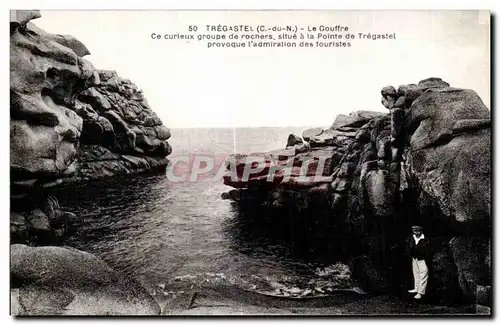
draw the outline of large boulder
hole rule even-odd
[[[444,279],[441,275],[440,282],[446,287],[454,286],[457,281],[462,296],[466,301],[473,302],[478,298],[479,287],[487,287],[491,284],[489,274],[491,268],[488,264],[491,229],[491,131],[490,112],[479,97],[473,90],[452,88],[445,82],[434,77],[418,83],[418,87],[424,90],[405,111],[405,125],[409,140],[407,151],[407,172],[417,183],[421,193],[417,205],[424,212],[420,219],[429,224],[433,224],[434,232],[453,237],[445,251],[449,251],[454,265],[453,279]],[[437,256],[444,255],[442,250],[437,252]],[[429,202],[433,208],[428,210]],[[438,286],[437,291],[444,292]]]
[[[32,247],[16,244],[11,246],[11,313],[20,316],[30,315],[35,316],[59,315],[157,315],[161,312],[158,303],[139,284],[109,267],[104,261],[94,255],[70,248],[48,246],[44,247]]]
[[[38,17],[32,12],[17,11],[14,15],[16,22],[11,28],[10,43],[10,91],[11,121],[10,125],[11,167],[14,179],[25,178],[31,175],[41,175],[55,177],[60,177],[76,157],[79,137],[82,130],[82,120],[72,109],[74,99],[82,90],[95,83],[92,65],[80,57],[71,49],[26,27],[28,20]]]
[[[392,86],[388,86],[384,87],[381,91],[382,97],[381,103],[388,109],[393,113],[392,110],[396,108],[406,109],[410,107],[413,101],[421,95],[428,89],[437,89],[450,87],[448,83],[439,78],[432,77],[423,80],[416,84],[401,85],[397,90]]]
[[[27,26],[30,30],[35,32],[39,35],[47,39],[49,39],[58,43],[73,50],[79,57],[83,57],[90,54],[90,53],[86,46],[80,41],[74,37],[70,35],[63,35],[47,33],[32,23],[28,21]]]
[[[491,221],[491,158],[490,130],[483,130],[475,134],[463,135],[454,138],[447,144],[422,150],[410,151],[408,155],[409,164],[422,189],[437,202],[442,213],[451,219],[460,222],[471,222],[478,221],[487,226]]]
[[[490,113],[481,100],[474,91],[450,88],[428,90],[414,102],[406,114],[406,123],[410,129],[415,131],[411,135],[408,155],[411,171],[418,181],[422,189],[436,201],[444,214],[457,221],[461,222],[479,220],[487,224],[491,221],[490,217],[491,205],[491,135],[489,124],[483,121],[489,119]],[[462,126],[458,130],[453,128],[458,124]],[[472,123],[475,119],[479,123]]]
[[[464,121],[479,120],[490,119],[490,112],[479,97],[473,90],[455,88],[441,88],[437,89],[429,89],[415,100],[410,108],[406,113],[405,120],[405,126],[411,130],[411,143],[412,149],[416,150],[430,146],[439,142],[445,142],[451,139],[454,135],[454,127],[460,129],[460,127],[455,125]],[[474,130],[474,124],[469,127]]]

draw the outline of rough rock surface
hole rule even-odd
[[[302,138],[307,142],[313,137],[319,135],[323,132],[323,128],[319,128],[319,127],[317,128],[313,128],[304,130],[302,134]]]
[[[33,19],[40,18],[41,16],[39,10],[11,10],[10,13],[10,24],[16,27],[20,25],[24,25]]]
[[[79,92],[90,86],[97,81],[93,73],[94,69],[90,62],[80,57],[71,49],[51,39],[47,39],[30,30],[26,25],[26,19],[21,19],[22,24],[11,24],[10,49],[10,98],[11,116],[10,130],[11,160],[10,164],[14,179],[32,178],[38,176],[60,177],[77,156],[78,142],[82,129],[82,120],[72,108],[72,103]],[[23,16],[19,13],[16,17]]]
[[[132,83],[128,80],[120,78],[114,71],[100,70],[98,74],[100,82],[98,86],[86,89],[78,97],[75,104],[75,110],[83,120],[83,129],[81,137],[81,148],[75,164],[76,173],[74,178],[86,180],[103,176],[133,173],[164,168],[168,162],[165,157],[169,155],[172,149],[167,141],[171,136],[170,131],[150,108],[142,92]]]
[[[11,245],[11,314],[19,316],[72,315],[157,315],[161,312],[158,303],[138,284],[113,270],[103,261],[94,255],[70,248],[48,246],[35,248],[19,244]]]
[[[111,176],[165,169],[171,149],[168,143],[170,132],[150,108],[142,93],[131,81],[120,78],[114,71],[97,70],[84,57],[90,51],[73,36],[49,34],[29,21],[40,17],[39,11],[12,10],[10,14],[10,156],[11,186],[10,224],[12,244],[44,245],[63,245],[68,221],[77,217],[71,213],[61,211],[56,198],[49,196],[47,188],[66,182],[82,181]],[[136,315],[159,314],[159,307],[138,284],[121,276],[96,257],[73,249],[53,247],[32,248],[22,245],[13,245],[11,250],[12,302],[12,313],[16,315]]]
[[[461,122],[488,119],[490,113],[476,93],[470,90],[450,88],[432,90],[427,91],[414,102],[406,117],[406,124],[411,128],[418,123],[418,126],[411,136],[408,154],[408,161],[413,173],[417,178],[421,187],[436,200],[444,214],[461,222],[482,219],[489,221],[491,206],[490,188],[491,164],[489,160],[491,148],[490,137],[491,139],[490,126],[486,125],[469,123],[469,128],[461,127],[459,132],[454,131],[454,126]]]
[[[55,198],[48,201],[43,189],[66,182],[83,181],[112,176],[164,170],[169,161],[165,158],[172,152],[168,141],[171,133],[151,109],[141,91],[130,80],[122,79],[113,71],[97,70],[82,56],[89,55],[89,50],[73,36],[50,34],[37,27],[30,20],[40,17],[39,11],[13,11],[11,13],[10,36],[10,148],[11,194],[26,200],[11,200],[11,228],[13,232],[13,243],[57,243],[63,238],[65,221],[69,215],[55,208],[56,213],[43,213],[44,207],[58,204]],[[26,206],[33,206],[27,211]]]
[[[38,11],[11,11],[10,64],[11,121],[10,125],[11,163],[12,180],[18,184],[31,179],[37,185],[49,184],[55,180],[73,181],[90,179],[120,174],[127,174],[167,167],[166,157],[172,152],[168,141],[170,132],[149,106],[141,90],[129,80],[120,78],[114,71],[97,70],[83,57],[90,52],[81,42],[69,35],[56,35],[45,32],[29,21],[41,16]],[[101,166],[106,171],[100,172]],[[92,161],[87,158],[93,156]]]
[[[473,303],[478,291],[485,296],[490,285],[491,193],[491,131],[490,112],[473,90],[454,88],[440,78],[429,78],[414,84],[384,87],[381,92],[383,105],[389,109],[389,114],[362,111],[338,118],[328,130],[308,130],[303,137],[310,148],[297,152],[297,146],[265,155],[265,168],[243,180],[241,172],[248,168],[248,158],[240,155],[224,177],[225,184],[238,188],[224,197],[236,201],[240,212],[255,218],[270,216],[268,223],[276,219],[289,228],[297,242],[301,235],[311,251],[325,251],[324,255],[340,254],[349,261],[353,272],[368,291],[404,293],[408,288],[411,277],[402,246],[412,224],[419,223],[424,225],[433,247],[432,272],[429,285],[430,297],[439,302],[452,303],[464,300]],[[311,156],[313,152],[319,153],[318,161],[329,161],[328,167],[316,174],[300,157]],[[328,245],[344,235],[348,244]],[[286,172],[292,176],[287,179],[281,176]],[[277,166],[277,172],[271,173],[273,167]],[[259,170],[259,164],[251,166]]]
[[[383,113],[371,111],[357,111],[347,115],[338,115],[335,120],[330,129],[340,129],[344,128],[349,127],[355,128],[360,127],[373,118],[379,116],[383,115]]]
[[[51,196],[46,197],[40,196],[27,196],[19,198],[11,198],[11,206],[16,207],[15,211],[11,211],[10,216],[10,223],[11,243],[35,244],[52,245],[63,244],[68,224],[77,217],[72,213],[62,211],[56,198]]]
[[[303,142],[301,138],[294,134],[290,134],[287,140],[287,147],[291,147],[293,146],[302,144]]]

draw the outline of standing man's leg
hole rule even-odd
[[[425,260],[419,260],[418,262],[419,274],[419,280],[420,278],[418,292],[421,295],[425,295],[426,293],[427,284],[428,280],[428,268]]]
[[[410,290],[411,293],[418,293],[420,280],[420,275],[418,261],[414,258],[412,258],[412,270],[414,281],[414,286],[413,290]]]

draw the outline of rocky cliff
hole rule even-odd
[[[11,99],[10,148],[11,184],[12,193],[11,205],[14,212],[11,223],[18,241],[25,242],[30,238],[41,237],[54,238],[63,233],[63,222],[60,217],[69,215],[62,213],[44,213],[43,211],[54,211],[54,206],[58,206],[56,200],[47,196],[44,188],[60,184],[142,172],[164,170],[168,162],[166,157],[172,152],[168,141],[170,132],[149,106],[141,90],[129,80],[120,78],[114,71],[96,69],[84,56],[91,54],[80,41],[69,35],[56,35],[45,32],[30,21],[41,16],[38,11],[12,11],[10,27],[10,87]]]
[[[64,183],[80,182],[105,177],[166,169],[171,148],[168,142],[170,132],[151,109],[140,90],[129,80],[120,78],[114,71],[98,70],[84,57],[90,53],[83,44],[72,36],[49,34],[36,26],[30,21],[40,17],[40,12],[19,10],[10,13],[10,165],[11,175],[11,244],[63,245],[66,227],[76,215],[61,210],[56,199],[48,194],[47,188]],[[83,314],[90,315],[159,314],[159,306],[140,285],[113,270],[97,257],[76,250],[56,247],[31,248],[23,245],[11,245],[11,282],[12,313],[16,315],[68,315]]]
[[[90,53],[83,44],[71,36],[48,34],[29,21],[40,16],[36,11],[18,11],[11,14],[10,48],[11,136],[11,170],[12,180],[15,184],[48,186],[53,182],[87,180],[107,176],[133,173],[165,168],[167,164],[166,156],[170,154],[171,148],[167,141],[171,133],[151,109],[141,91],[129,80],[120,78],[114,71],[98,70],[87,60],[82,57]]]
[[[222,196],[234,201],[242,216],[253,218],[266,219],[268,225],[278,222],[294,243],[294,248],[327,259],[334,257],[349,261],[353,272],[368,291],[404,293],[408,289],[409,268],[405,261],[403,243],[413,223],[424,224],[433,247],[431,290],[430,298],[442,303],[481,300],[483,304],[489,304],[484,293],[490,291],[491,251],[491,131],[490,112],[473,90],[454,88],[439,78],[430,78],[415,84],[384,87],[381,92],[383,105],[389,110],[388,114],[365,111],[355,112],[347,116],[340,115],[330,128],[305,130],[301,138],[292,134],[289,138],[286,149],[250,157],[239,155],[228,160],[224,184],[237,188]]]

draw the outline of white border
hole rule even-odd
[[[238,1],[232,0],[173,0],[169,1],[163,0],[143,0],[139,1],[129,0],[118,1],[100,0],[89,0],[76,3],[76,1],[52,0],[47,0],[43,2],[43,6],[39,1],[20,1],[8,0],[9,8],[16,9],[31,9],[35,8],[46,9],[323,9],[384,9],[388,10],[401,9],[489,9],[495,7],[496,0],[456,0],[448,2],[441,2],[434,0],[408,1],[382,0],[374,0],[370,1],[356,0],[345,1],[335,0],[315,0],[301,1],[291,0],[287,1],[279,0],[242,0]]]
[[[432,0],[409,1],[387,0],[348,0],[341,1],[335,0],[305,0],[301,1],[291,0],[287,1],[267,0],[244,0],[240,1],[230,0],[178,0],[174,1],[160,0],[124,0],[120,1],[100,0],[75,1],[59,0],[33,1],[8,0],[1,3],[7,5],[2,13],[7,17],[7,9],[111,9],[252,9],[313,9],[317,10],[336,9],[398,10],[409,9],[417,10],[430,9],[485,9],[498,13],[499,0],[458,0],[443,2]],[[8,268],[9,252],[8,248],[9,228],[8,220],[9,212],[8,207],[9,187],[8,178],[2,184],[0,199],[3,210],[4,225],[0,228],[4,232],[2,237],[4,242],[0,247],[1,257],[4,262],[1,268],[1,284],[0,293],[3,298],[0,314],[7,323],[15,322],[9,315],[9,272]],[[1,43],[5,48],[1,51],[3,72],[1,80],[2,84],[0,88],[3,94],[4,105],[0,111],[0,118],[2,125],[0,139],[0,148],[3,157],[9,157],[9,91],[8,41],[7,20],[2,23],[4,30],[0,35]],[[2,175],[9,176],[9,164],[7,158],[1,160]],[[352,318],[346,319],[333,319],[316,319],[316,321],[341,322],[350,323],[357,320]],[[37,322],[55,322],[54,318],[42,320],[24,320],[22,324],[29,324]],[[425,319],[419,320],[426,323],[433,322],[454,321],[454,319]],[[218,323],[221,319],[208,319],[190,319],[189,322],[204,322],[209,321]],[[161,322],[178,323],[189,321],[180,319],[175,320],[162,318]],[[497,137],[500,132],[497,129],[494,141],[495,152],[499,151]],[[141,323],[153,320],[149,319],[135,320],[130,319],[125,322]],[[251,319],[258,324],[265,323],[271,321],[265,319]],[[498,44],[498,23],[497,21],[494,35],[495,41]],[[84,323],[82,319],[70,319],[63,322]],[[272,319],[271,322],[289,322],[289,319]],[[112,321],[86,319],[86,321],[101,323]],[[493,110],[498,105],[498,96],[491,106]],[[394,321],[418,321],[414,319],[394,319]],[[498,299],[494,299],[496,312],[498,312]],[[491,92],[498,93],[498,83]],[[299,322],[307,323],[309,319],[302,318]],[[492,204],[500,202],[496,195]],[[362,323],[373,319],[362,318]],[[227,319],[226,322],[232,322],[236,319]],[[384,322],[388,319],[377,319]],[[494,252],[498,252],[496,244]],[[495,277],[499,276],[496,271]]]

